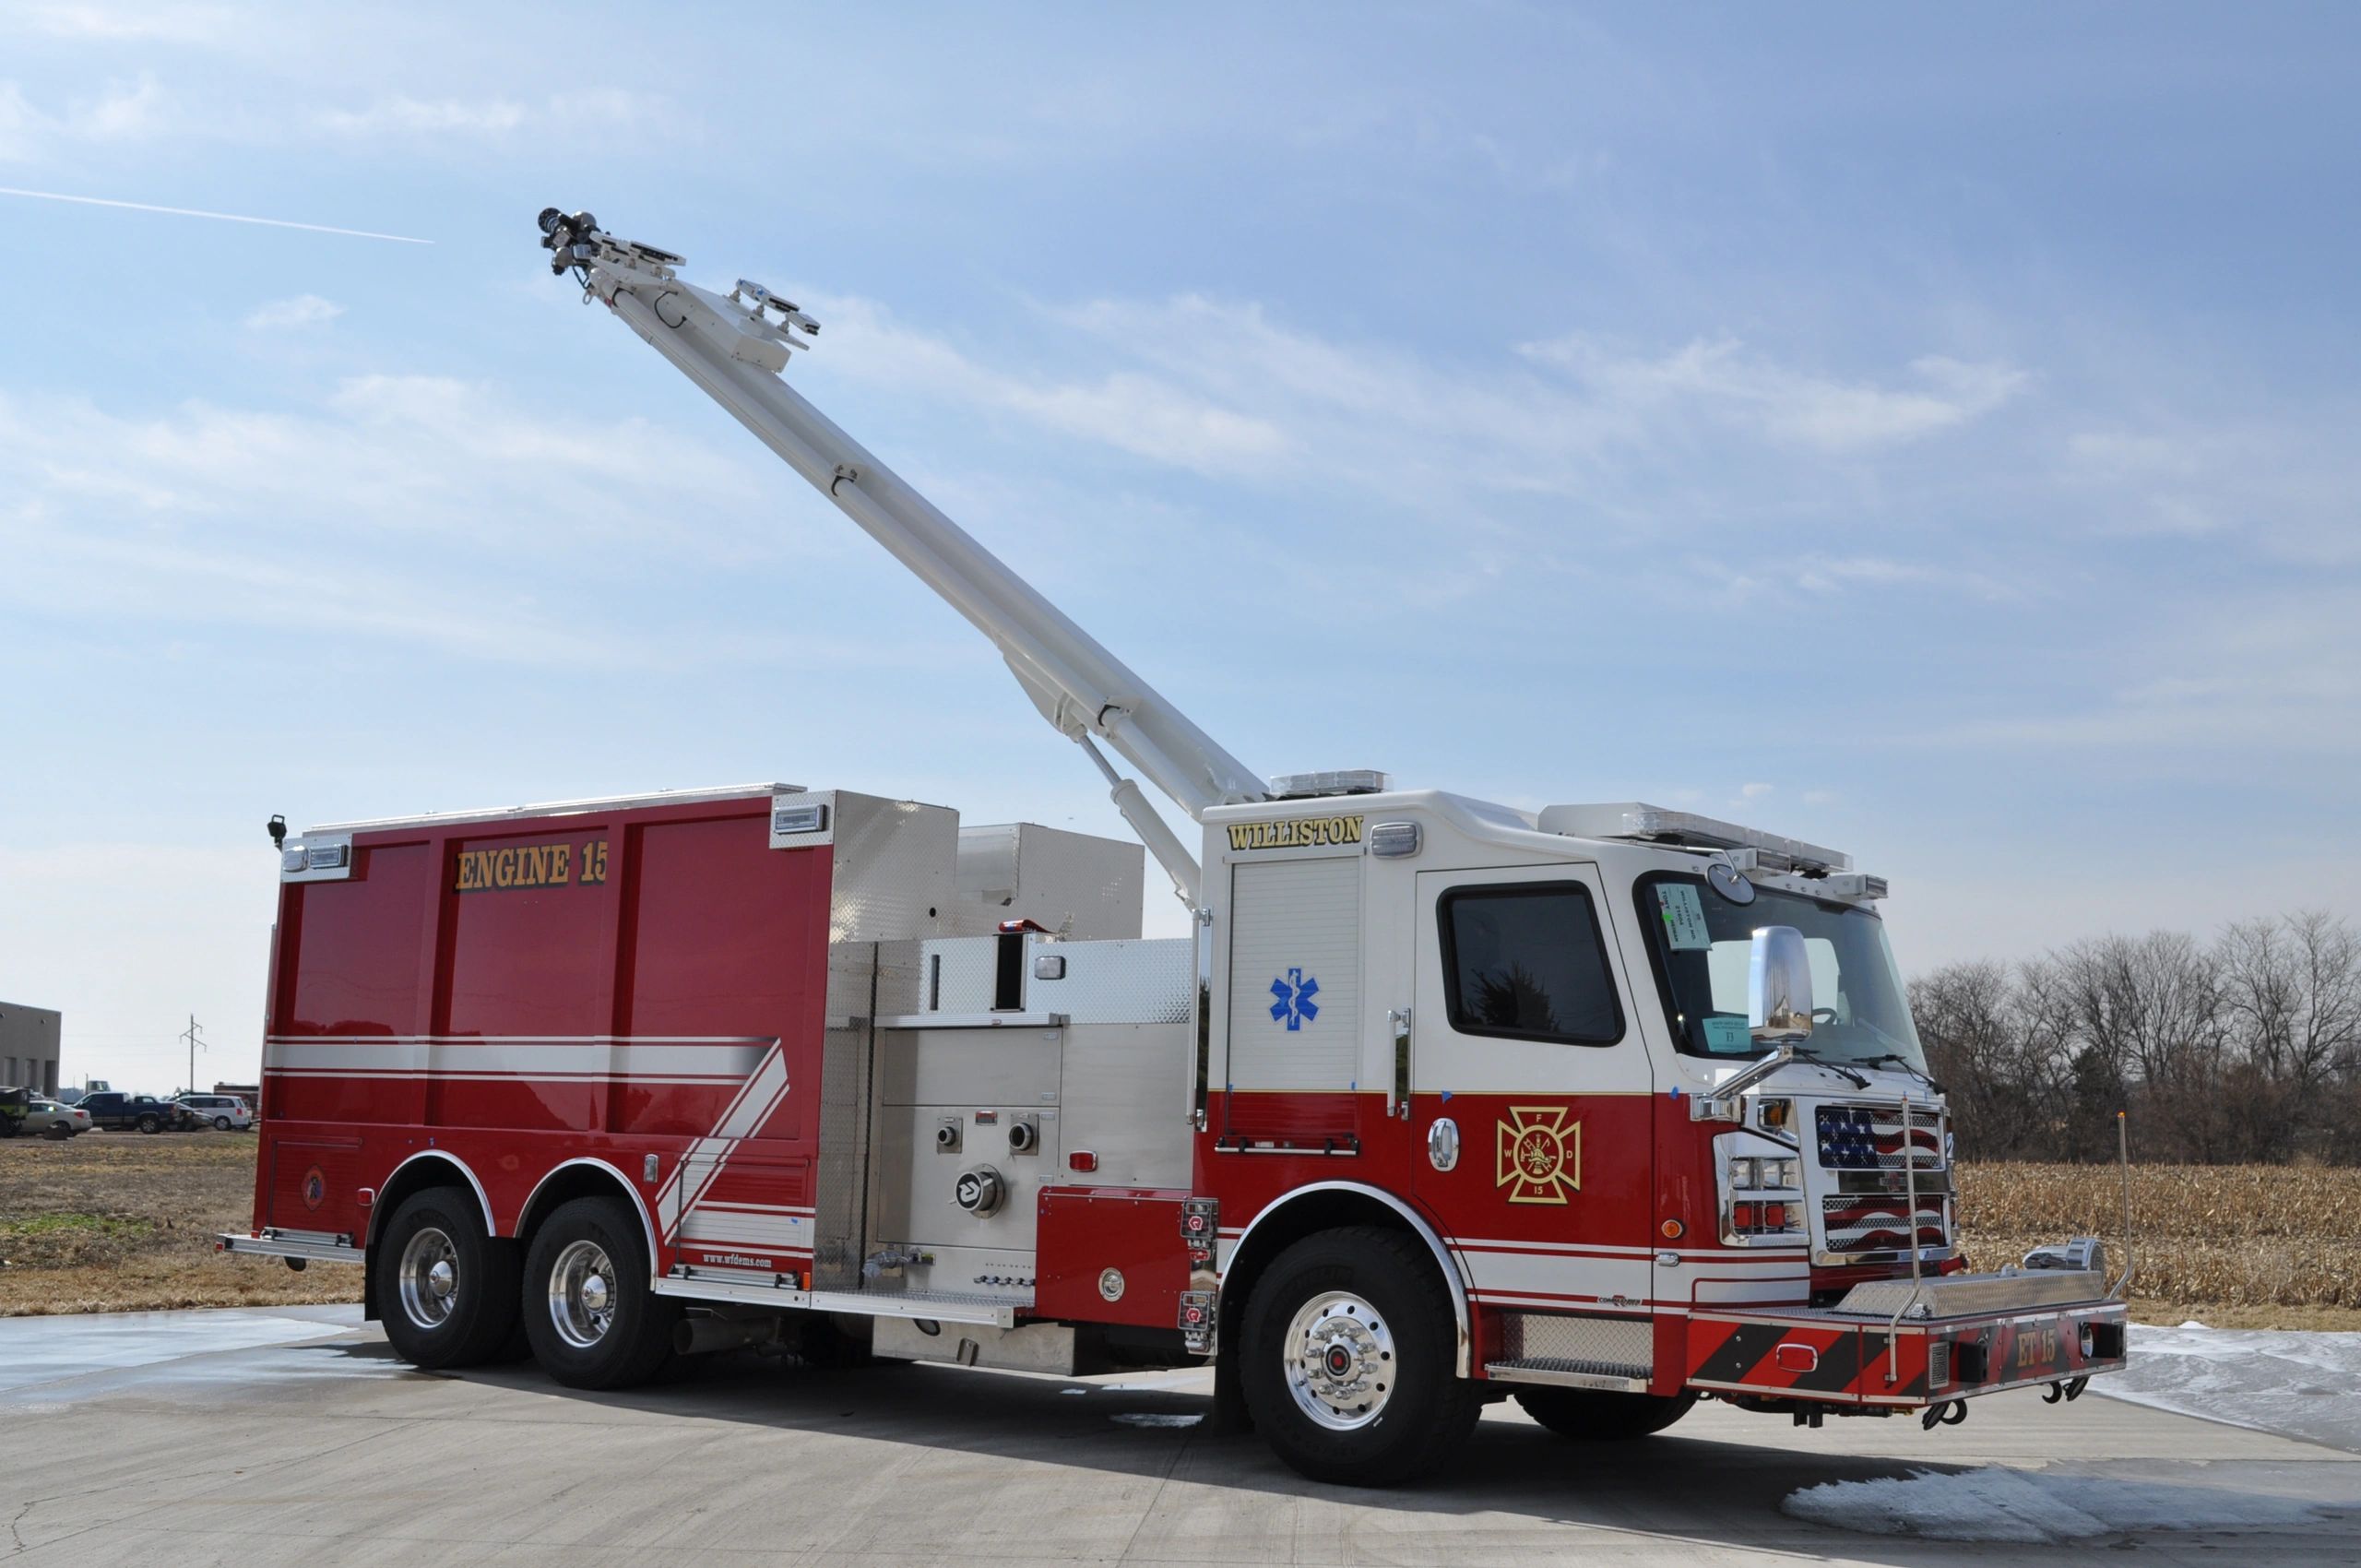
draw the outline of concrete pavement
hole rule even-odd
[[[2051,1408],[2028,1393],[1977,1400],[1965,1426],[1925,1433],[1914,1420],[1833,1421],[1817,1433],[1708,1404],[1661,1438],[1611,1448],[1573,1445],[1495,1406],[1453,1471],[1416,1490],[1377,1494],[1318,1486],[1284,1470],[1254,1439],[1204,1435],[1210,1376],[1169,1373],[1073,1381],[917,1366],[829,1372],[781,1368],[752,1358],[706,1359],[671,1384],[617,1396],[564,1392],[527,1365],[451,1376],[404,1368],[352,1308],[291,1309],[0,1320],[0,1556],[31,1564],[547,1564],[553,1568],[658,1568],[675,1563],[1442,1563],[2010,1562],[2130,1548],[2149,1562],[2361,1564],[2361,1455],[2094,1398]],[[2138,1531],[2070,1546],[1971,1545],[1859,1534],[1790,1517],[1781,1502],[1807,1486],[1999,1465],[2070,1472],[2099,1481],[2286,1499],[2284,1521],[2235,1532]]]

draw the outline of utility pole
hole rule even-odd
[[[188,1028],[180,1038],[188,1044],[188,1078],[183,1093],[194,1093],[196,1089],[194,1073],[194,1056],[203,1043],[200,1038],[200,1027],[192,1013]]]

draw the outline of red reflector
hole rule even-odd
[[[1069,1152],[1067,1160],[1070,1170],[1078,1172],[1095,1172],[1098,1168],[1098,1158],[1095,1152],[1087,1150],[1074,1150]]]
[[[1736,1204],[1733,1210],[1733,1224],[1736,1229],[1742,1231],[1753,1230],[1757,1227],[1760,1206],[1750,1202]]]
[[[1784,1372],[1807,1373],[1818,1369],[1818,1351],[1808,1344],[1782,1343],[1774,1351],[1774,1364]]]
[[[1783,1230],[1788,1228],[1788,1206],[1783,1203],[1764,1205],[1762,1208],[1762,1228],[1767,1230]]]

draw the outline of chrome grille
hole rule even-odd
[[[1821,1209],[1823,1228],[1822,1249],[1828,1253],[1850,1254],[1904,1253],[1912,1245],[1906,1214],[1911,1205],[1903,1194],[1867,1193],[1841,1194],[1821,1199]],[[1948,1194],[1921,1192],[1918,1195],[1916,1213],[1916,1244],[1921,1247],[1940,1247],[1949,1243]]]

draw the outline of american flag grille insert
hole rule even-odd
[[[1898,1106],[1823,1105],[1815,1109],[1817,1158],[1823,1169],[1848,1170],[1899,1170],[1904,1167],[1902,1109]],[[1935,1111],[1912,1109],[1910,1141],[1918,1170],[1940,1170],[1944,1167],[1942,1115]]]

